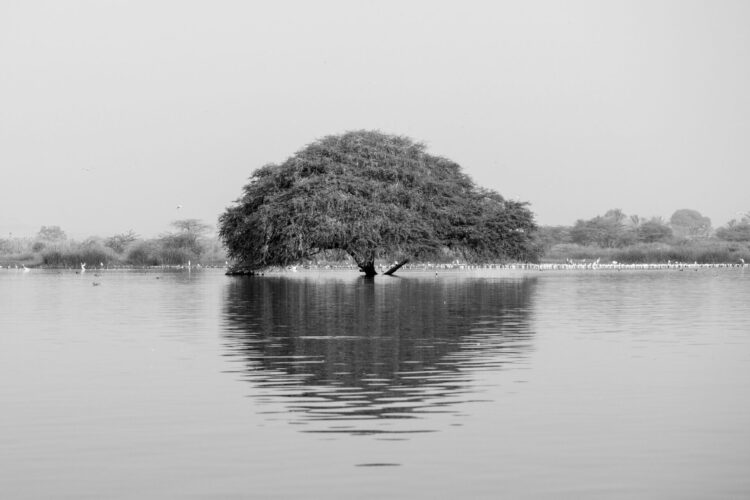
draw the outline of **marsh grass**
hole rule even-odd
[[[41,253],[42,264],[49,267],[79,267],[83,262],[91,267],[102,265],[108,265],[119,264],[121,260],[115,251],[98,243],[86,243],[81,244],[73,242],[67,242],[44,249]]]

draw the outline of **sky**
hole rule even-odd
[[[540,225],[569,225],[618,207],[628,214],[666,217],[681,208],[697,209],[719,227],[750,207],[750,2],[744,1],[373,1],[257,2],[239,1],[0,0],[0,237],[34,235],[42,225],[59,225],[70,237],[107,236],[131,230],[146,238],[168,231],[173,220],[196,217],[210,224],[239,196],[252,171],[268,163],[279,163],[318,138],[351,130],[375,129],[425,142],[430,153],[453,159],[480,185],[528,202]]]

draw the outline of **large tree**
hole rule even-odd
[[[474,261],[495,258],[533,260],[537,254],[530,235],[536,228],[532,213],[524,202],[507,200],[496,192],[476,186],[454,161],[428,154],[424,145],[402,136],[387,135],[376,131],[355,131],[323,138],[302,149],[281,164],[266,165],[253,173],[241,198],[219,218],[219,233],[231,257],[240,266],[254,270],[268,266],[293,264],[325,250],[340,250],[348,253],[367,276],[375,276],[375,260],[379,258],[428,258],[449,251]]]

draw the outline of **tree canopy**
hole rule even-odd
[[[64,231],[58,226],[42,226],[37,234],[37,238],[44,241],[49,242],[57,242],[65,240],[67,237]]]
[[[738,212],[738,215],[742,215],[741,220],[733,219],[724,227],[717,229],[716,236],[720,239],[728,241],[750,241],[750,212]]]
[[[543,238],[543,243],[546,248],[550,248],[553,244],[570,242],[581,245],[594,245],[604,248],[618,248],[637,243],[648,243],[665,242],[672,238],[673,232],[669,225],[659,217],[653,217],[649,219],[636,215],[627,216],[621,209],[610,209],[602,216],[600,215],[588,220],[579,219],[574,226],[567,228],[563,226],[554,228],[542,227],[539,232]]]
[[[160,235],[159,241],[162,257],[166,262],[173,263],[184,263],[192,259],[197,260],[202,254],[204,250],[204,244],[205,234],[213,228],[209,225],[204,223],[200,220],[196,219],[185,219],[173,221],[171,224],[177,231]]]
[[[402,136],[388,135],[374,131],[355,131],[323,138],[305,147],[282,163],[265,165],[253,173],[240,198],[222,214],[219,220],[219,233],[231,258],[241,266],[251,269],[293,264],[325,250],[340,250],[350,255],[366,275],[375,275],[374,261],[379,258],[429,258],[449,251],[474,261],[495,258],[530,260],[537,258],[530,234],[537,228],[526,202],[507,200],[497,192],[476,186],[454,161],[428,154],[424,145]]]
[[[680,237],[691,239],[710,236],[712,227],[710,218],[704,216],[696,210],[690,209],[679,209],[674,212],[670,219],[670,223],[676,235]]]

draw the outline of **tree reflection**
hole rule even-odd
[[[255,384],[257,397],[264,400],[284,398],[287,409],[307,420],[314,419],[410,418],[446,409],[468,400],[473,391],[471,385],[474,370],[502,369],[506,364],[523,362],[531,347],[529,316],[536,280],[531,278],[511,280],[459,278],[437,279],[414,277],[375,280],[289,277],[265,277],[233,279],[227,286],[224,312],[226,345],[230,356],[242,363],[241,374]]]

